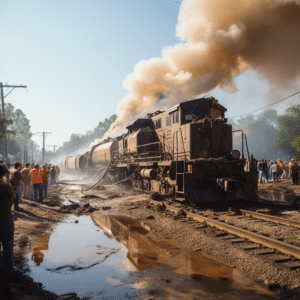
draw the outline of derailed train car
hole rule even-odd
[[[226,108],[218,103],[216,99],[210,97],[186,101],[176,105],[165,111],[158,111],[148,114],[147,118],[140,118],[127,126],[128,133],[113,139],[108,139],[95,146],[88,152],[82,156],[70,157],[65,159],[65,169],[74,170],[97,170],[106,165],[110,165],[108,176],[112,182],[124,179],[131,175],[134,188],[148,192],[174,196],[176,200],[189,202],[194,204],[213,201],[225,201],[238,199],[257,200],[257,176],[256,161],[248,154],[249,167],[246,172],[244,167],[246,162],[244,155],[237,150],[232,150],[232,126],[228,124],[225,116]]]

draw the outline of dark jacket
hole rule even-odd
[[[56,174],[56,171],[53,167],[50,171],[50,176],[53,178],[55,178]]]
[[[261,165],[263,165],[263,171],[268,172],[268,169],[267,162],[265,162]]]
[[[297,174],[299,171],[299,167],[296,163],[292,165],[291,169],[291,173],[293,174]]]
[[[11,218],[12,216],[11,208],[12,204],[12,198],[13,200],[16,196],[11,185],[0,181],[0,219],[5,218]]]
[[[264,163],[260,162],[258,164],[258,171],[264,171]]]

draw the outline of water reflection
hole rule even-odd
[[[175,244],[167,240],[157,242],[145,236],[151,229],[151,225],[147,223],[138,221],[128,217],[111,215],[93,215],[92,218],[96,224],[105,230],[117,240],[123,243],[128,250],[127,257],[132,264],[140,271],[158,264],[163,264],[173,268],[176,273],[181,274],[188,274],[191,278],[204,286],[212,293],[226,293],[230,291],[233,279],[233,270],[232,268],[213,259],[207,257],[198,252],[180,248]]]
[[[43,262],[44,258],[44,252],[43,254],[42,250],[48,250],[49,248],[49,241],[51,234],[51,232],[46,232],[42,236],[36,237],[38,236],[30,236],[31,244],[32,248],[33,246],[33,251],[31,256],[31,260],[38,266]]]
[[[46,289],[59,294],[74,292],[80,297],[88,296],[92,299],[131,299],[137,297],[136,293],[149,299],[149,295],[157,299],[219,299],[221,294],[226,299],[268,299],[264,296],[273,295],[259,287],[232,268],[213,259],[207,257],[198,252],[188,250],[180,247],[170,240],[164,240],[156,241],[148,236],[152,229],[151,224],[133,219],[128,217],[120,216],[93,214],[92,219],[88,216],[79,217],[79,223],[75,225],[73,217],[69,218],[68,222],[60,224],[51,235],[47,233],[38,238],[30,238],[34,250],[30,255],[29,266],[31,270],[31,275],[34,280],[42,283]],[[100,226],[103,230],[99,231]]]

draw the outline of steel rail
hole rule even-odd
[[[211,219],[188,212],[185,211],[187,217],[194,219],[195,221],[204,222],[208,225],[219,229],[238,236],[242,238],[245,238],[255,243],[258,243],[265,246],[269,248],[274,248],[281,252],[286,254],[291,255],[299,259],[300,259],[300,248],[284,242],[268,237],[263,236],[234,226],[226,224],[216,220]],[[165,205],[167,209],[176,213],[179,210],[169,205]],[[158,205],[158,203],[152,200],[151,203]]]
[[[300,228],[300,222],[290,220],[286,220],[282,218],[270,215],[267,215],[255,212],[244,210],[239,210],[246,216],[251,216],[257,219],[260,219],[273,222],[276,223],[286,225],[295,227]]]

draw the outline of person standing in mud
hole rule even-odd
[[[21,166],[21,164],[20,162],[16,162],[14,163],[14,167],[10,172],[9,181],[8,181],[12,186],[16,194],[16,196],[13,201],[14,205],[14,210],[16,211],[21,210],[19,207],[19,203],[21,199],[22,189],[22,181],[24,178],[19,170],[20,170]]]
[[[5,299],[12,299],[11,292],[9,286],[9,280],[13,273],[13,257],[14,235],[14,221],[13,221],[11,208],[13,201],[12,201],[16,196],[11,185],[6,183],[2,180],[8,171],[5,164],[0,163],[0,240],[2,244],[3,248],[3,264],[1,267],[1,274],[2,274],[0,282],[1,289],[4,295]]]
[[[6,167],[8,171],[6,175],[5,174],[6,180],[7,181],[8,181],[10,176],[10,170],[12,166],[11,164],[7,162],[6,165]]]
[[[47,198],[48,181],[48,174],[49,172],[47,168],[47,165],[43,165],[42,167],[43,171],[42,179],[43,189],[43,197],[46,198]]]
[[[23,181],[23,197],[26,199],[30,199],[31,195],[31,184],[29,174],[31,170],[29,167],[30,167],[30,164],[26,162],[24,170],[23,168],[21,172],[24,178]]]
[[[274,184],[275,180],[278,182],[278,169],[276,164],[272,162],[271,164],[270,171],[272,172],[273,182]]]
[[[265,180],[265,183],[268,183],[268,165],[267,160],[264,160],[263,165],[263,176]]]
[[[293,159],[289,162],[288,167],[289,165],[289,172],[288,177],[291,177],[291,168],[294,163],[295,160]]]
[[[60,170],[58,166],[55,166],[56,176],[56,183],[58,180],[58,175],[60,174]]]
[[[257,168],[259,172],[259,182],[260,184],[264,183],[262,181],[264,174],[264,161],[262,158],[258,164]]]
[[[40,164],[35,164],[34,169],[31,170],[29,174],[33,188],[33,197],[35,202],[38,202],[37,198],[39,193],[39,202],[42,202],[43,200],[43,182],[42,180],[43,170],[40,170],[39,165]]]
[[[24,178],[21,173],[22,172],[15,172],[13,178],[8,181],[8,183],[12,186],[14,191],[16,195],[15,199],[13,201],[14,207],[14,211],[19,211],[23,210],[19,207],[19,203],[21,199],[22,189],[22,181]]]
[[[294,163],[291,168],[291,173],[293,184],[294,185],[298,185],[299,183],[299,171],[300,167],[299,166],[296,162],[295,160]]]
[[[55,166],[52,166],[52,167],[50,171],[50,184],[54,184],[56,180],[55,181],[56,177],[56,173]]]
[[[284,161],[283,164],[283,170],[284,168],[282,178],[284,178],[284,179],[288,178],[288,168],[287,161]]]

